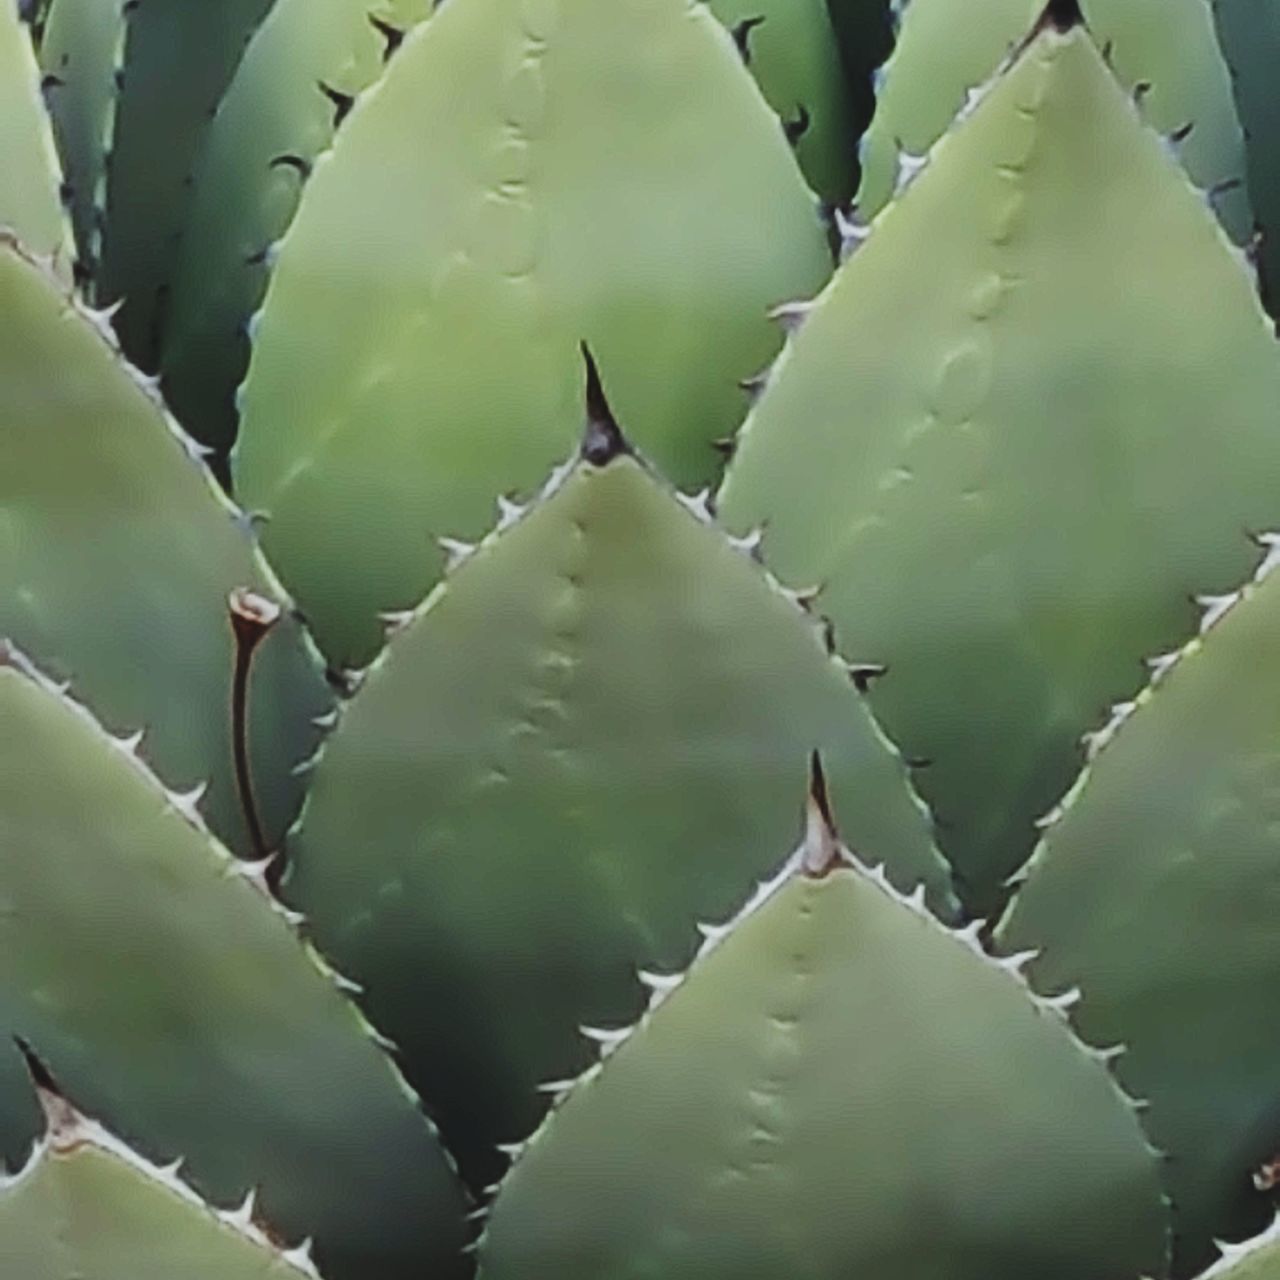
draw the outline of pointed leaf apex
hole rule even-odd
[[[239,587],[230,592],[228,599],[228,608],[233,630],[239,643],[251,649],[257,645],[280,619],[282,610],[279,604],[246,587]]]
[[[1065,33],[1076,26],[1086,25],[1078,0],[1049,0],[1036,27],[1037,32],[1050,27]]]
[[[806,808],[806,829],[801,863],[803,874],[814,879],[823,878],[846,862],[846,855],[841,845],[831,811],[825,776],[819,752],[815,750],[811,757],[809,793]]]
[[[65,1150],[75,1145],[82,1126],[82,1116],[67,1098],[48,1067],[23,1037],[14,1034],[13,1041],[23,1059],[45,1119],[48,1141],[55,1150]]]
[[[21,1036],[14,1034],[12,1040],[23,1059],[32,1083],[36,1089],[62,1096],[61,1091],[48,1067],[39,1057],[29,1042]]]
[[[581,348],[586,367],[586,424],[581,449],[582,457],[594,465],[602,467],[620,456],[630,455],[631,449],[607,400],[597,364],[587,344],[583,341]]]

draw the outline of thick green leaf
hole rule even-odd
[[[69,1092],[129,1141],[165,1158],[183,1156],[192,1185],[214,1202],[231,1203],[256,1186],[265,1216],[291,1238],[315,1235],[317,1257],[331,1276],[354,1280],[460,1276],[461,1200],[452,1172],[432,1129],[335,979],[309,954],[258,878],[217,844],[182,798],[168,794],[127,744],[114,739],[11,649],[0,657],[0,1023],[4,1058],[13,1034],[36,1046]],[[30,1135],[25,1088],[20,1098],[0,1094],[0,1148],[12,1155]]]
[[[1249,236],[1251,216],[1244,184],[1244,143],[1209,6],[1204,0],[1080,0],[1092,34],[1120,81],[1140,98],[1144,120],[1164,134],[1191,128],[1176,149],[1191,178],[1204,189],[1215,189],[1212,200],[1227,230],[1241,243]],[[889,201],[899,174],[899,148],[916,157],[928,151],[949,126],[969,91],[987,80],[1015,45],[1022,41],[1045,7],[1045,0],[990,0],[976,6],[963,0],[912,0],[903,13],[898,46],[884,69],[879,107],[864,141],[863,181],[858,200],[860,215],[867,221]]]
[[[795,152],[812,189],[831,203],[845,203],[852,195],[857,174],[855,115],[825,0],[708,0],[710,9],[734,34],[766,99],[798,137]]]
[[[894,0],[898,35],[893,52],[877,76],[877,103],[875,115],[861,142],[862,177],[857,199],[859,215],[868,222],[890,201],[900,180],[900,151],[915,157],[925,154],[946,131],[965,102],[966,91],[986,82],[1013,45],[1026,33],[1043,6],[1042,0],[988,0],[980,6],[948,0]]]
[[[1084,31],[1045,31],[951,137],[899,202],[882,216],[793,340],[745,428],[721,496],[720,514],[737,533],[764,525],[764,559],[787,583],[823,585],[816,606],[831,617],[848,655],[891,668],[873,690],[873,704],[908,757],[933,761],[918,779],[972,905],[987,911],[1032,847],[1033,824],[1067,789],[1082,763],[1079,740],[1107,707],[1140,687],[1142,658],[1178,645],[1193,629],[1192,593],[1229,590],[1249,572],[1250,548],[1241,531],[1280,524],[1280,355],[1241,258],[1120,90]]]
[[[47,1130],[25,1168],[12,1181],[0,1176],[0,1257],[9,1276],[37,1280],[146,1280],[150,1277],[187,1280],[320,1280],[304,1249],[284,1252],[247,1213],[234,1215],[212,1209],[170,1171],[152,1165],[56,1094],[41,1090],[47,1116]]]
[[[1221,1245],[1222,1257],[1201,1276],[1199,1280],[1280,1280],[1280,1225],[1274,1224],[1265,1233],[1241,1244]]]
[[[125,27],[124,0],[52,0],[39,52],[46,81],[46,100],[65,177],[71,219],[80,266],[86,282],[95,274],[100,257],[105,200],[106,164],[114,128],[117,89],[116,76],[123,60]]]
[[[20,21],[16,4],[0,2],[0,225],[15,233],[32,252],[55,261],[56,269],[69,277],[72,263],[69,227],[60,202],[60,166],[41,96],[39,71],[27,26]]]
[[[1213,0],[1213,9],[1224,54],[1231,69],[1238,110],[1245,132],[1249,191],[1261,234],[1259,257],[1264,293],[1273,315],[1280,315],[1280,97],[1276,85],[1276,69],[1280,64],[1280,4],[1275,0]]]
[[[124,348],[132,360],[151,371],[156,366],[167,307],[167,296],[190,193],[189,180],[212,116],[251,35],[274,0],[139,0],[125,4],[126,36],[106,188],[105,227],[99,289],[101,302],[123,301],[116,323]]]
[[[234,783],[230,734],[233,643],[227,610],[229,592],[244,586],[287,607],[243,517],[228,504],[148,386],[119,358],[104,320],[86,311],[10,241],[0,237],[0,313],[4,318],[0,357],[0,637],[11,637],[58,677],[69,678],[116,733],[145,728],[149,752],[170,783],[184,790],[208,782],[205,811],[216,831],[242,852],[251,852]],[[248,694],[254,779],[268,837],[275,842],[298,807],[302,788],[293,767],[313,750],[319,733],[312,720],[332,705],[315,653],[288,612],[258,649]]]
[[[246,325],[265,292],[271,249],[287,230],[312,165],[333,140],[337,107],[321,86],[348,96],[362,91],[381,73],[392,36],[426,16],[430,0],[278,0],[253,38],[213,120],[194,175],[192,200],[175,275],[162,360],[165,392],[185,426],[202,441],[225,451],[233,439],[236,421],[235,392],[244,375],[250,353]]]
[[[854,138],[860,140],[873,117],[876,103],[874,87],[876,70],[882,66],[892,51],[898,22],[892,0],[826,0],[833,34],[844,70],[853,115],[852,126]],[[860,156],[857,169],[860,174]]]
[[[809,837],[778,879],[763,888],[723,935],[713,937],[675,990],[659,989],[640,1025],[613,1038],[599,1066],[575,1084],[516,1160],[497,1197],[478,1250],[482,1280],[659,1276],[667,1280],[846,1280],[850,1277],[946,1280],[1128,1280],[1165,1273],[1165,1216],[1154,1153],[1147,1149],[1135,1114],[1096,1058],[1075,1041],[1056,1012],[1030,995],[1017,977],[843,855],[814,813]]]
[[[578,343],[586,338],[609,368],[618,405],[638,444],[678,483],[705,482],[718,468],[711,442],[732,432],[744,408],[738,381],[759,371],[778,347],[766,309],[817,289],[830,267],[818,214],[775,115],[760,97],[729,36],[704,7],[679,0],[470,0],[446,5],[411,34],[382,80],[356,104],[332,154],[315,172],[281,250],[258,326],[234,471],[242,501],[271,517],[263,537],[333,662],[367,661],[379,646],[378,611],[416,606],[440,574],[436,536],[477,537],[487,528],[495,494],[529,492],[573,446],[582,387]]]
[[[1280,573],[1272,573],[1234,605],[1228,597],[1210,602],[1210,628],[1163,674],[1126,720],[1127,706],[1097,741],[1101,749],[1031,861],[1028,878],[998,934],[1003,947],[1043,951],[1032,970],[1038,982],[1079,984],[1087,996],[1077,1023],[1091,1040],[1128,1046],[1117,1068],[1132,1093],[1150,1101],[1145,1117],[1154,1142],[1169,1154],[1169,1178],[1184,1261],[1205,1262],[1211,1237],[1257,1229],[1270,1202],[1252,1188],[1248,1175],[1280,1153],[1280,942],[1275,925],[1280,889],[1280,757],[1280,669],[1274,646],[1280,622]]]
[[[497,1144],[526,1136],[546,1104],[536,1087],[585,1066],[579,1024],[633,1017],[641,1004],[637,967],[687,964],[697,921],[726,916],[749,878],[767,873],[790,834],[807,754],[823,749],[854,840],[879,848],[900,885],[926,882],[938,910],[952,910],[947,873],[899,760],[881,736],[843,665],[827,653],[818,625],[767,581],[759,566],[624,455],[602,466],[582,459],[565,471],[534,509],[481,545],[394,637],[324,749],[291,854],[290,901],[304,909],[321,945],[366,991],[366,1008],[399,1044],[412,1081],[435,1105],[446,1136],[472,1176],[492,1176]]]
[[[1115,76],[1138,97],[1143,120],[1158,132],[1176,137],[1189,130],[1175,145],[1175,153],[1193,182],[1205,191],[1224,228],[1236,243],[1245,243],[1251,235],[1253,217],[1246,180],[1245,137],[1232,92],[1231,80],[1214,23],[1212,7],[1203,0],[1080,0],[1096,44],[1105,51]]]

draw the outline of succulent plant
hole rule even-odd
[[[995,962],[981,951],[974,932],[950,933],[915,899],[897,896],[883,872],[860,865],[836,835],[820,771],[813,777],[803,843],[730,922],[711,931],[686,975],[656,987],[640,1025],[605,1036],[601,1064],[569,1087],[552,1119],[519,1151],[488,1218],[479,1249],[480,1277],[632,1274],[767,1277],[795,1273],[826,1277],[872,1273],[887,1256],[903,1276],[1008,1274],[1126,1276],[1161,1272],[1168,1244],[1157,1158],[1102,1060],[1075,1042],[1055,1007],[1022,987],[1016,962]],[[907,1035],[885,1039],[867,1034],[891,1001]],[[610,1149],[627,1151],[627,1161],[600,1187],[598,1172]],[[588,1216],[563,1215],[555,1206],[585,1198],[595,1203]],[[929,1204],[947,1206],[924,1225],[917,1215]]]
[[[1273,314],[1280,308],[1280,253],[1275,240],[1280,231],[1280,156],[1267,139],[1273,138],[1280,118],[1280,105],[1268,72],[1280,55],[1280,9],[1270,0],[1213,0],[1213,7],[1223,58],[1230,71],[1246,149],[1247,188],[1256,215],[1257,235],[1255,243],[1264,298]]]
[[[498,529],[475,549],[458,548],[457,562],[419,611],[403,618],[319,757],[291,849],[285,898],[306,914],[321,949],[370,992],[372,1017],[404,1048],[419,1090],[435,1100],[463,1167],[490,1168],[498,1144],[518,1140],[538,1120],[538,1085],[586,1066],[578,1025],[635,1016],[643,999],[637,969],[686,965],[698,922],[727,916],[747,882],[770,873],[790,836],[809,752],[822,751],[837,799],[849,802],[849,835],[878,852],[903,892],[927,885],[931,906],[950,919],[956,911],[948,874],[901,762],[870,717],[846,665],[829,652],[822,626],[717,528],[698,504],[665,489],[627,448],[592,372],[591,414],[584,444],[526,513],[508,506]]]
[[[263,543],[290,580],[327,656],[340,665],[364,665],[378,650],[377,613],[414,607],[444,565],[435,539],[483,534],[497,493],[532,493],[574,443],[582,383],[579,342],[585,338],[611,371],[611,390],[638,446],[680,484],[707,484],[718,472],[714,441],[734,431],[743,399],[738,385],[777,350],[768,308],[823,284],[831,265],[815,202],[792,159],[780,122],[755,90],[730,39],[703,6],[672,0],[603,7],[591,0],[534,4],[481,0],[443,7],[404,42],[387,73],[351,111],[338,146],[317,170],[278,254],[255,335],[233,465],[237,493],[251,509],[270,512]]]
[[[268,1275],[279,1280],[318,1279],[306,1244],[284,1251],[254,1222],[252,1198],[234,1212],[212,1210],[180,1177],[177,1167],[161,1168],[146,1160],[67,1100],[30,1048],[21,1046],[43,1115],[44,1130],[25,1167],[10,1179],[0,1179],[0,1236],[9,1273],[35,1280],[51,1280],[71,1274],[111,1280],[130,1280],[148,1270],[212,1280],[251,1280]]]
[[[920,786],[948,830],[943,839],[971,905],[988,912],[1032,845],[1034,821],[1050,810],[1079,768],[1079,737],[1095,727],[1105,706],[1132,693],[1140,659],[1176,646],[1193,618],[1190,596],[1230,591],[1250,570],[1254,551],[1244,531],[1269,528],[1280,482],[1274,407],[1280,400],[1280,354],[1251,275],[1231,251],[1203,198],[1180,174],[1106,67],[1094,44],[1081,28],[1044,31],[937,148],[905,197],[875,220],[833,284],[815,300],[748,417],[718,500],[721,518],[738,535],[763,525],[765,559],[784,581],[811,583],[848,656],[895,666],[873,695],[887,728],[909,755],[933,761]]]
[[[4,708],[1,901],[7,1029],[38,1045],[74,1095],[124,1135],[169,1158],[182,1157],[196,1186],[218,1200],[236,1199],[256,1187],[264,1213],[284,1231],[316,1237],[319,1256],[333,1258],[336,1274],[357,1274],[361,1259],[377,1256],[384,1276],[410,1276],[435,1249],[435,1264],[447,1275],[450,1246],[461,1244],[461,1196],[435,1134],[331,972],[303,946],[263,882],[261,865],[233,859],[206,829],[191,799],[167,792],[142,761],[136,741],[113,738],[19,652],[9,649],[0,663],[0,707]],[[15,1054],[7,1045],[0,1060],[0,1148],[12,1159],[33,1136],[34,1115]]]
[[[1271,0],[694,0],[55,0],[0,6],[0,1272],[6,1279],[383,1280],[1280,1280],[1273,1191],[1280,1183],[1280,665],[1280,353],[1276,345],[1280,7]]]
[[[1133,94],[1143,119],[1157,130],[1172,135],[1179,159],[1195,183],[1209,192],[1223,225],[1240,241],[1251,232],[1249,191],[1242,180],[1245,168],[1245,140],[1210,7],[1204,0],[1079,0],[1090,35],[1121,84]],[[947,130],[969,91],[982,84],[1020,41],[1044,7],[1040,0],[990,0],[976,7],[954,0],[912,0],[894,5],[900,12],[899,41],[882,71],[878,111],[863,140],[865,169],[857,201],[865,219],[886,205],[905,166],[924,156]]]
[[[69,271],[72,260],[70,229],[59,202],[58,165],[50,123],[42,109],[39,90],[40,76],[33,46],[14,6],[7,4],[0,7],[0,171],[5,175],[3,201],[0,205],[0,222],[22,237],[32,251],[58,262],[60,269]]]

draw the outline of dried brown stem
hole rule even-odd
[[[235,652],[231,703],[232,741],[237,789],[255,859],[266,859],[270,854],[255,799],[252,781],[248,719],[248,691],[253,659],[262,641],[279,619],[281,611],[278,605],[246,588],[239,588],[231,592],[227,603],[235,642]]]

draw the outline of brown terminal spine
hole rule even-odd
[[[266,859],[269,853],[254,795],[249,754],[248,703],[249,681],[254,657],[262,641],[279,620],[281,612],[279,605],[247,588],[238,588],[229,593],[228,608],[235,644],[231,710],[234,765],[238,793],[255,858]]]

